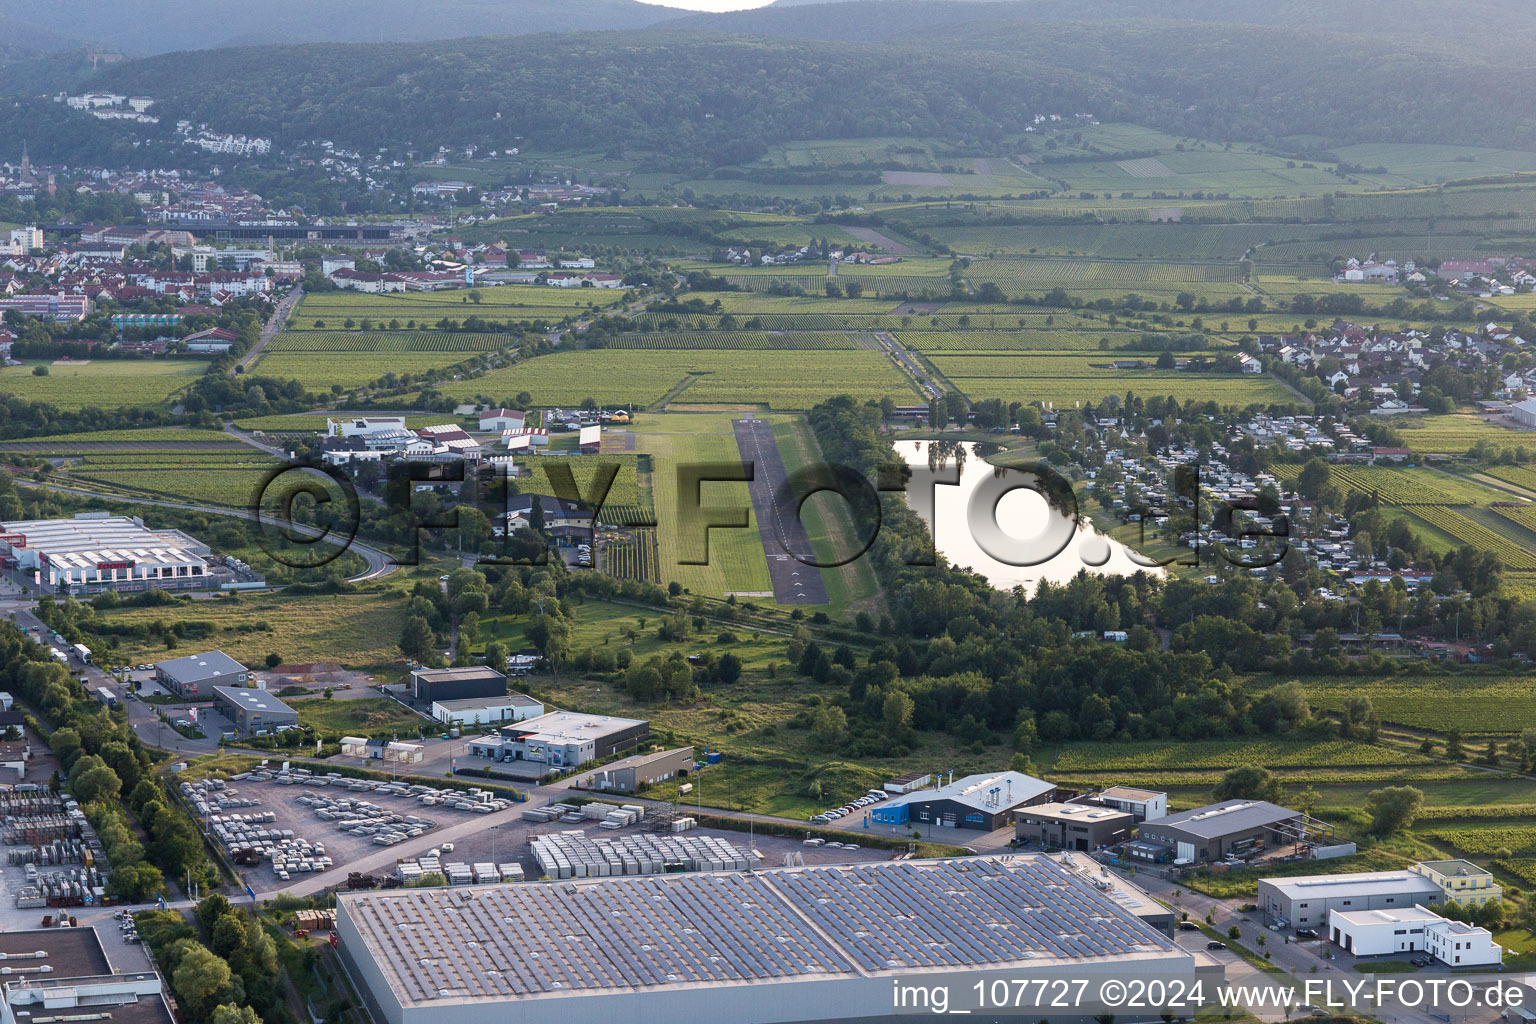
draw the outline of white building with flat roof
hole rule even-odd
[[[636,747],[650,735],[648,721],[564,711],[556,711],[502,727],[492,734],[469,741],[467,747],[472,756],[489,757],[499,760],[525,760],[562,768],[574,767]]]
[[[1451,967],[1483,966],[1502,964],[1502,948],[1494,943],[1490,932],[1486,929],[1447,919],[1421,905],[1392,910],[1330,911],[1328,921],[1328,939],[1356,957],[1384,956],[1426,951]]]
[[[518,722],[545,714],[542,702],[523,694],[508,694],[500,697],[476,697],[460,699],[433,701],[432,714],[436,720],[446,725],[479,725],[509,722]]]
[[[0,564],[30,573],[35,584],[66,594],[91,594],[107,590],[138,591],[149,589],[198,589],[216,585],[205,557],[210,553],[207,545],[177,530],[150,530],[139,518],[97,513],[78,513],[73,518],[0,523]]]

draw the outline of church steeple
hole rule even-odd
[[[20,168],[20,177],[22,182],[31,182],[33,178],[26,140],[23,141],[23,151]]]

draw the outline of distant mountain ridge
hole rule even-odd
[[[136,56],[237,45],[312,42],[410,42],[474,36],[589,30],[627,30],[658,24],[685,12],[630,0],[309,0],[264,0],[260,4],[236,0],[0,0],[0,45],[10,42],[40,52],[91,44]]]

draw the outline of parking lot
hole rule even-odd
[[[286,772],[275,764],[269,769],[236,775],[227,780],[206,780],[184,783],[183,793],[188,796],[205,828],[212,833],[256,888],[280,888],[299,874],[322,874],[388,848],[426,837],[442,827],[511,808],[512,802],[488,796],[478,799],[457,791],[314,773],[300,767]]]

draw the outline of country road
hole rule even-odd
[[[927,392],[927,397],[934,399],[942,398],[944,391],[895,337],[888,331],[878,331],[874,334],[888,354],[909,372]]]
[[[302,285],[297,285],[278,304],[262,330],[260,338],[255,345],[230,368],[231,375],[249,369],[259,357],[268,342],[282,329],[295,306],[304,294]]]

